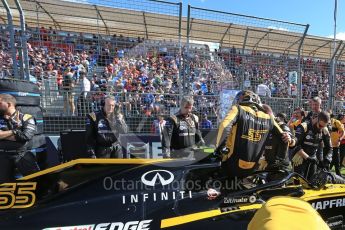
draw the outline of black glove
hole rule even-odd
[[[317,164],[318,163],[317,159],[309,156],[309,157],[305,159],[306,162],[310,164]]]
[[[93,149],[89,149],[87,152],[89,157],[93,159],[96,159],[96,157],[95,153]]]
[[[228,154],[230,151],[230,149],[224,146],[223,147],[219,147],[214,151],[214,155],[220,158],[222,158],[224,154],[225,155]]]
[[[276,159],[274,162],[270,163],[268,163],[268,165],[266,169],[269,170],[280,170],[289,171],[289,162],[283,159]]]
[[[322,161],[320,161],[319,167],[326,170],[327,171],[331,170],[330,169],[330,164],[329,160],[325,159]]]

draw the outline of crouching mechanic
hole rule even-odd
[[[216,154],[221,156],[222,166],[221,164],[222,174],[224,175],[229,179],[243,178],[252,174],[256,170],[265,143],[269,133],[282,139],[284,143],[285,148],[288,148],[288,145],[293,146],[295,142],[288,133],[283,132],[272,116],[264,112],[259,96],[249,90],[245,90],[238,93],[234,100],[234,104],[220,125],[217,137],[217,142]],[[208,198],[213,199],[219,195],[220,193],[211,189],[208,192]]]
[[[86,126],[86,134],[87,150],[89,157],[94,158],[122,158],[121,154],[122,152],[121,146],[119,140],[119,134],[127,133],[128,129],[122,114],[115,112],[115,98],[111,96],[107,96],[104,101],[104,105],[101,111],[97,112],[90,113],[87,117]]]
[[[330,120],[328,113],[322,111],[309,122],[300,123],[296,130],[296,136],[297,142],[293,152],[292,162],[294,171],[299,173],[311,182],[311,184],[318,185],[322,180],[325,183],[345,184],[345,181],[342,177],[330,172],[330,165],[332,161],[332,147],[329,132],[327,126]],[[324,146],[323,151],[319,152],[322,142]],[[316,156],[321,154],[323,156]]]
[[[36,129],[36,121],[32,115],[22,113],[18,110],[16,110],[16,100],[13,96],[6,94],[0,94],[0,184],[14,180],[14,171],[16,167],[23,176],[34,173],[40,170],[35,157],[31,151],[29,151]]]
[[[182,98],[180,105],[181,106],[179,112],[175,115],[173,115],[166,119],[166,123],[163,130],[162,142],[162,146],[163,152],[165,158],[171,157],[172,158],[192,158],[196,157],[193,149],[198,146],[204,145],[205,143],[202,137],[201,133],[199,129],[199,121],[198,116],[192,113],[194,101],[192,97],[186,96]]]
[[[299,125],[296,129],[296,137],[297,141],[296,146],[292,152],[293,156],[292,161],[294,171],[299,173],[303,176],[308,179],[316,172],[317,164],[329,171],[329,167],[332,160],[332,150],[330,136],[327,126],[330,120],[329,115],[325,112],[321,111],[310,121],[304,122]],[[323,151],[319,151],[322,141],[324,146]],[[320,154],[323,153],[323,156],[317,157],[317,154]],[[323,160],[318,163],[318,158]]]

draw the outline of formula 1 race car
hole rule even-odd
[[[211,161],[188,164],[183,160],[175,160],[163,159],[158,160],[130,159],[81,159],[68,162],[22,178],[13,183],[8,183],[0,185],[0,229],[92,230],[134,230],[171,229],[184,230],[213,228],[214,229],[247,229],[248,224],[258,209],[269,199],[276,196],[297,197],[310,203],[316,209],[327,224],[333,229],[342,229],[345,212],[345,185],[337,184],[326,184],[320,189],[315,188],[301,176],[295,173],[281,172],[259,172],[241,181],[241,189],[236,189],[237,183],[223,185],[223,181],[217,179],[220,163]],[[228,187],[230,192],[223,195],[214,200],[207,199],[207,189],[218,184]],[[267,176],[272,178],[268,181],[264,181]],[[281,176],[272,176],[277,174]]]

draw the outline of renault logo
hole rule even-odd
[[[142,183],[148,186],[155,186],[156,184],[167,185],[171,183],[174,179],[174,175],[170,172],[166,170],[154,170],[144,173],[141,178]]]

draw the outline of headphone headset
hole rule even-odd
[[[105,100],[107,99],[111,99],[115,101],[116,101],[115,97],[110,95],[106,95],[101,101],[100,104],[102,108],[105,106]]]
[[[100,106],[103,108],[105,105],[105,98],[103,98],[100,103]]]

